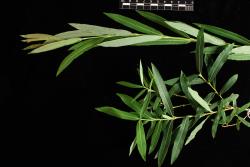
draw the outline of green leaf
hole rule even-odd
[[[151,154],[155,149],[159,140],[162,130],[162,123],[161,121],[157,121],[159,122],[157,123],[152,136],[151,141],[150,147],[149,150],[149,154]]]
[[[40,47],[44,45],[45,44],[33,44],[28,46],[24,48],[22,49],[24,50],[32,50]]]
[[[118,98],[119,96],[120,98],[123,102],[125,104],[132,109],[138,113],[140,113],[142,106],[142,105],[131,97],[127,95],[123,94],[117,94]]]
[[[239,108],[237,112],[238,115],[247,110],[250,106],[250,102],[246,104]]]
[[[164,161],[168,151],[169,147],[171,143],[171,140],[173,128],[173,121],[169,121],[166,127],[163,132],[163,136],[160,146],[158,153],[158,167],[161,167]]]
[[[126,120],[134,121],[139,120],[139,117],[137,113],[133,112],[128,112],[124,111],[111,107],[99,107],[101,108],[96,108],[97,111],[102,112],[111,116]]]
[[[146,111],[147,113],[147,109],[150,103],[151,97],[151,92],[148,92],[145,98],[144,99],[142,107],[140,111],[140,117],[141,119]]]
[[[105,15],[106,15],[113,20],[125,26],[135,30],[139,32],[147,34],[161,35],[163,34],[159,31],[151,27],[139,22],[135,20],[118,14],[110,13],[105,13]]]
[[[220,94],[223,94],[229,90],[236,82],[238,78],[238,74],[236,74],[232,76],[225,84],[220,91]]]
[[[149,128],[146,136],[146,140],[148,140],[152,135],[154,131],[156,123],[156,121],[151,121],[151,123],[150,128]]]
[[[238,119],[245,125],[250,128],[250,122],[247,121],[243,118],[239,116],[238,115]]]
[[[144,87],[144,75],[143,68],[141,60],[140,61],[140,69],[139,67],[140,77],[141,83]]]
[[[147,145],[145,135],[144,126],[143,128],[143,123],[140,121],[138,121],[136,128],[136,142],[138,150],[143,160],[146,161],[146,155]]]
[[[185,139],[188,131],[189,123],[190,125],[189,118],[187,117],[185,117],[182,122],[179,130],[175,139],[172,151],[171,160],[171,164],[173,164],[175,162],[179,155],[181,151],[184,144]]]
[[[172,86],[178,82],[179,80],[178,76],[177,78],[170,79],[166,81],[164,81],[165,84],[171,86]]]
[[[136,100],[140,98],[147,90],[148,89],[142,89],[134,98],[134,100]]]
[[[228,58],[229,60],[242,61],[250,61],[250,54],[230,54]]]
[[[233,47],[233,44],[228,45],[222,52],[221,52],[217,58],[209,71],[208,76],[209,76],[208,80],[211,81],[213,81],[216,77],[218,73],[226,61]]]
[[[163,80],[157,68],[152,64],[152,67],[154,79],[160,96],[162,100],[162,101],[167,113],[171,115],[173,115],[172,109],[173,111],[173,106],[168,92]]]
[[[158,40],[146,42],[135,44],[137,46],[149,46],[158,45],[156,46],[163,45],[182,45],[191,43],[193,41],[190,39],[183,38],[173,37],[169,37],[163,36],[165,37],[161,37],[163,38]]]
[[[107,41],[100,44],[99,45],[99,46],[106,47],[117,47],[128,46],[136,44],[145,42],[154,41],[158,40],[162,38],[161,36],[153,35],[139,35],[141,36],[129,37],[118,39]]]
[[[95,47],[96,47],[96,45],[103,41],[103,38],[92,38],[94,39],[90,39],[85,41],[80,42],[82,43],[82,46],[77,49],[73,51],[67,56],[64,59],[61,63],[59,67],[57,72],[57,76],[63,71],[76,59],[87,51]]]
[[[129,151],[129,155],[130,157],[132,153],[136,146],[136,137],[131,144],[130,147]]]
[[[218,126],[221,116],[220,112],[219,114],[218,112],[217,114],[212,125],[212,137],[215,138],[217,131]]]
[[[203,58],[204,42],[204,31],[205,30],[201,29],[198,34],[197,38],[196,47],[196,66],[197,70],[200,74],[202,73],[203,63]]]
[[[227,38],[240,43],[242,44],[246,44],[246,45],[250,44],[248,39],[240,35],[230,31],[214,26],[203,24],[196,24],[198,23],[194,24],[200,27],[200,28],[204,28],[207,31],[217,35],[223,37]]]
[[[166,19],[160,16],[150,12],[142,11],[137,11],[140,15],[151,21],[164,27],[174,32],[179,35],[184,37],[189,38],[189,36],[185,33],[174,28],[173,28],[164,22],[167,21]]]
[[[192,131],[190,135],[186,141],[185,145],[189,144],[195,137],[197,133],[201,130],[207,119],[206,119],[202,121],[199,125],[195,127],[193,131]]]
[[[176,85],[175,83],[169,91],[169,96],[171,97],[175,94],[177,94],[181,92],[181,87],[180,83],[176,83]]]
[[[73,39],[69,39],[55,42],[44,45],[31,51],[30,54],[41,53],[41,52],[45,52],[53,50],[66,46],[71,45],[75,43],[79,42],[83,39],[79,38],[71,38]]]
[[[116,83],[122,86],[134,89],[139,89],[143,88],[143,86],[136,84],[124,81],[120,81]]]
[[[193,99],[205,109],[210,112],[212,112],[207,102],[200,97],[197,91],[195,91],[189,87],[188,86],[188,90]]]
[[[178,30],[186,33],[192,36],[197,37],[199,30],[185,23],[180,22],[166,21],[165,21],[168,25]],[[204,40],[206,43],[210,43],[216,45],[224,45],[226,44],[224,40],[221,39],[214,36],[210,35],[206,33],[204,33]]]

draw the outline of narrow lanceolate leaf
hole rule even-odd
[[[141,60],[140,61],[140,69],[139,67],[140,79],[141,83],[144,87],[144,75],[143,68]]]
[[[141,119],[146,111],[147,113],[147,109],[150,103],[151,97],[151,92],[148,92],[145,98],[144,99],[143,104],[140,111],[140,117]]]
[[[69,39],[55,42],[44,45],[31,51],[30,54],[45,52],[53,50],[66,46],[71,45],[75,43],[79,42],[83,39],[79,38],[71,38],[73,39]]]
[[[125,104],[132,109],[138,113],[140,113],[140,111],[142,107],[142,105],[131,97],[127,95],[123,94],[117,94],[123,102]]]
[[[216,77],[218,73],[226,61],[229,56],[230,53],[233,48],[233,44],[231,44],[227,46],[219,55],[216,59],[214,63],[210,69],[208,73],[208,75],[209,77],[208,76],[209,81],[213,81]]]
[[[217,131],[219,123],[221,116],[220,112],[219,114],[218,112],[214,120],[212,127],[212,137],[215,138]]]
[[[174,86],[172,85],[176,84],[179,80],[178,76],[177,78],[170,79],[164,82],[165,84],[169,86]]]
[[[193,131],[192,131],[190,135],[186,141],[185,145],[189,144],[195,137],[197,133],[201,130],[207,119],[206,119],[202,121],[199,125],[195,127]]]
[[[165,23],[165,21],[167,21],[166,19],[160,16],[150,12],[142,11],[137,11],[140,15],[151,21],[164,27],[172,31],[177,34],[186,38],[189,38],[189,36],[185,33],[176,29],[172,28],[172,27]]]
[[[242,61],[250,61],[250,54],[230,54],[228,58],[229,60]]]
[[[236,74],[232,76],[225,84],[220,91],[220,94],[223,94],[229,90],[236,82],[238,78],[238,74]]]
[[[143,86],[136,84],[124,81],[120,81],[116,83],[122,86],[134,89],[138,89],[143,88]]]
[[[145,42],[155,41],[160,39],[162,38],[161,36],[153,35],[141,35],[139,36],[133,37],[129,37],[118,39],[107,41],[100,44],[99,45],[99,46],[106,47],[119,47],[133,45]]]
[[[130,157],[132,153],[136,146],[136,137],[131,144],[130,147],[129,151],[129,155]]]
[[[159,140],[162,130],[162,123],[160,120],[155,127],[151,140],[151,142],[149,150],[149,154],[151,154],[155,149]]]
[[[73,27],[86,33],[89,33],[86,35],[91,36],[96,36],[105,35],[120,36],[124,36],[131,35],[132,33],[126,30],[110,28],[106,27],[99,26],[86,24],[73,23],[69,23],[69,25]]]
[[[173,115],[172,110],[173,110],[173,106],[170,98],[169,93],[160,74],[156,67],[152,64],[153,76],[159,93],[161,98],[166,111],[168,114]]]
[[[201,29],[198,34],[197,38],[196,47],[196,54],[195,52],[196,58],[196,66],[197,70],[200,74],[202,73],[203,63],[203,58],[204,42],[204,31],[205,30]]]
[[[24,38],[26,39],[22,40],[22,42],[28,42],[26,43],[40,41],[45,41],[53,39],[53,36],[48,34],[44,34],[37,33],[33,34],[19,35]]]
[[[111,107],[99,107],[101,108],[96,108],[97,111],[102,112],[104,113],[112,116],[115,117],[126,120],[134,121],[139,120],[139,115],[137,113],[133,112],[128,112],[124,111]]]
[[[245,125],[250,128],[250,122],[247,121],[243,118],[238,116],[238,119]]]
[[[146,155],[147,145],[146,140],[145,133],[142,121],[138,121],[136,128],[136,145],[137,143],[138,150],[143,160],[146,161]]]
[[[151,27],[139,22],[135,20],[118,14],[110,13],[105,13],[105,15],[106,15],[113,20],[125,26],[135,30],[142,33],[149,34],[161,35],[163,34],[159,31]]]
[[[192,40],[190,39],[175,37],[169,37],[163,36],[165,37],[161,37],[163,38],[155,41],[145,42],[137,44],[135,45],[138,46],[149,46],[158,45],[156,46],[161,45],[181,45],[188,44],[192,42]]]
[[[148,140],[152,135],[154,131],[156,123],[156,121],[151,121],[151,123],[150,128],[149,128],[146,136],[146,140]]]
[[[161,167],[164,161],[168,151],[171,141],[172,134],[173,128],[173,121],[169,121],[166,127],[167,128],[164,128],[162,141],[158,152],[158,167]]]
[[[183,147],[184,143],[188,130],[190,122],[189,123],[189,118],[187,117],[185,117],[182,122],[179,130],[175,139],[172,151],[171,160],[171,164],[173,164],[175,162],[179,155]]]
[[[96,47],[96,45],[103,41],[103,38],[93,38],[95,39],[91,39],[84,41],[82,41],[82,46],[73,51],[67,56],[64,59],[61,63],[59,67],[57,72],[57,76],[63,71],[76,59],[87,51],[95,47]]]
[[[165,21],[168,25],[178,30],[186,33],[194,37],[197,37],[199,31],[198,29],[191,26],[185,23],[180,22],[166,21]],[[226,44],[224,40],[221,39],[214,36],[210,35],[206,33],[204,33],[204,40],[206,43],[210,43],[216,45],[224,45]]]
[[[217,35],[223,37],[227,38],[240,43],[242,44],[246,44],[246,45],[250,44],[249,40],[246,38],[238,34],[221,28],[214,26],[203,24],[195,24],[198,26],[203,28],[207,31]]]
[[[250,107],[250,102],[244,105],[238,109],[237,114],[240,114],[245,111]]]
[[[197,91],[195,91],[189,87],[188,86],[188,90],[193,99],[205,109],[210,112],[212,112],[207,102],[200,97]]]

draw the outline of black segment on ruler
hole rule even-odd
[[[120,9],[124,9],[141,10],[165,10],[182,11],[193,11],[194,9],[194,0],[120,0]]]

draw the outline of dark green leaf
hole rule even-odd
[[[147,90],[148,89],[144,89],[140,91],[134,98],[134,100],[136,100],[140,98]]]
[[[184,144],[185,139],[187,134],[190,122],[189,123],[189,118],[187,117],[185,117],[182,122],[179,130],[175,139],[172,151],[171,158],[171,164],[173,164],[175,162],[179,155],[181,151]]]
[[[124,111],[111,107],[99,107],[101,108],[96,108],[97,111],[102,112],[106,114],[110,115],[114,117],[120,118],[121,119],[134,121],[139,120],[139,115],[135,112],[128,112]]]
[[[160,121],[159,120],[155,127],[151,140],[151,142],[149,150],[149,154],[151,154],[155,149],[159,140],[162,130],[162,122]]]
[[[175,83],[169,91],[169,96],[172,97],[172,96],[181,92],[181,87],[180,83],[176,83],[176,85]]]
[[[41,53],[41,52],[45,52],[53,50],[66,46],[71,45],[75,43],[79,42],[83,39],[79,38],[71,38],[73,39],[69,39],[55,42],[43,45],[42,46],[35,49],[30,52],[30,54]]]
[[[124,81],[120,81],[116,83],[122,86],[130,88],[137,89],[143,88],[143,86],[136,84]]]
[[[218,126],[221,116],[220,112],[219,114],[218,112],[214,120],[212,127],[212,137],[215,138],[217,131]]]
[[[193,131],[192,131],[190,135],[186,141],[185,145],[189,144],[195,137],[197,133],[201,130],[207,119],[206,119],[202,121],[199,125],[195,127]]]
[[[147,140],[151,137],[154,131],[156,123],[156,121],[151,121],[151,124],[149,129],[148,130],[146,137]]]
[[[209,81],[213,81],[216,77],[218,73],[226,61],[233,47],[233,44],[228,45],[222,52],[221,52],[217,58],[209,71],[208,75],[209,77]]]
[[[161,35],[163,34],[159,31],[151,27],[139,22],[135,20],[118,14],[110,13],[105,13],[105,15],[106,15],[113,20],[125,26],[135,30],[142,33],[149,34]]]
[[[156,67],[152,64],[152,66],[153,74],[156,85],[158,89],[158,91],[162,100],[162,101],[167,113],[171,115],[174,113],[172,113],[173,107],[169,94],[162,78],[159,72]]]
[[[142,106],[142,105],[131,97],[127,95],[123,94],[117,94],[126,105],[138,113],[140,113]]]
[[[67,56],[64,59],[61,63],[59,67],[57,72],[57,76],[63,71],[76,59],[87,51],[95,47],[97,47],[95,46],[103,41],[103,38],[94,38],[92,39],[91,39],[84,41],[81,42],[82,46],[72,52]]]
[[[166,21],[165,21],[168,25],[178,30],[186,33],[192,36],[197,37],[199,30],[185,23],[180,22]],[[224,40],[221,39],[214,36],[210,35],[206,33],[204,33],[204,41],[208,43],[210,43],[216,45],[224,45],[226,44]]]
[[[145,133],[143,125],[144,124],[140,121],[138,121],[136,128],[136,142],[138,150],[143,160],[146,161],[146,155],[147,145],[146,140]]]
[[[166,81],[164,81],[165,84],[171,86],[172,86],[178,82],[179,80],[178,76],[177,78],[170,79]]]
[[[220,91],[220,94],[223,94],[229,90],[236,82],[238,78],[238,74],[236,74],[232,76],[225,84]]]
[[[161,36],[153,35],[139,35],[141,36],[128,37],[112,40],[104,42],[100,44],[99,45],[99,46],[106,47],[117,47],[128,46],[136,44],[145,42],[154,41],[158,40],[162,38]]]
[[[200,97],[197,91],[195,91],[189,87],[188,86],[188,90],[192,98],[205,109],[210,112],[212,112],[207,102]]]
[[[196,47],[196,67],[198,71],[201,75],[202,72],[203,64],[203,58],[204,42],[204,31],[205,30],[201,29],[198,34],[197,38]]]
[[[140,111],[140,117],[141,119],[146,111],[147,113],[147,109],[150,103],[151,98],[151,94],[149,91],[144,99],[142,107]]]
[[[164,22],[167,21],[166,19],[160,16],[150,12],[142,11],[137,11],[140,15],[151,21],[160,25],[174,32],[179,35],[184,37],[189,38],[189,36],[185,33],[176,29],[173,28],[166,23]]]
[[[246,38],[240,35],[230,31],[214,26],[202,24],[195,24],[198,26],[205,29],[207,31],[213,33],[222,37],[224,37],[240,43],[243,44],[250,44],[249,40]]]
[[[169,147],[171,143],[171,140],[173,128],[173,121],[169,121],[166,127],[167,128],[164,128],[162,141],[158,152],[158,167],[161,167],[164,161],[168,151]]]

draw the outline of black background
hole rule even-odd
[[[116,92],[127,93],[127,90],[116,85],[116,81],[125,80],[137,82],[139,81],[136,71],[140,58],[146,66],[153,62],[165,76],[170,78],[178,75],[181,68],[187,73],[194,72],[193,57],[189,52],[193,49],[194,45],[175,47],[142,47],[134,48],[130,47],[114,49],[108,48],[98,48],[89,52],[76,61],[59,77],[55,77],[56,70],[60,62],[67,54],[64,49],[37,55],[27,55],[22,49],[26,45],[20,42],[20,34],[34,33],[38,32],[54,34],[60,32],[70,30],[69,22],[85,23],[120,28],[123,27],[104,16],[102,12],[115,12],[142,20],[134,11],[118,10],[118,0],[106,1],[90,0],[92,1],[60,1],[6,2],[1,11],[1,22],[2,36],[0,76],[0,95],[3,148],[4,157],[10,164],[14,163],[37,166],[39,164],[46,164],[75,166],[76,162],[80,166],[156,166],[155,162],[151,156],[146,164],[140,159],[136,151],[132,157],[128,157],[129,146],[135,135],[135,123],[123,121],[98,113],[93,109],[98,106],[111,105],[122,107],[115,95]],[[234,129],[220,129],[216,139],[212,139],[209,126],[207,126],[189,146],[185,147],[181,155],[172,167],[183,166],[225,166],[248,165],[250,143],[249,129],[243,127],[239,133]],[[234,0],[222,1],[211,0],[207,1],[195,0],[195,12],[179,12],[159,11],[154,13],[164,16],[170,20],[179,20],[190,23],[199,22],[219,26],[250,37],[249,10],[250,1],[246,0],[238,1]],[[240,99],[240,105],[249,101],[250,83],[249,62],[228,62],[220,75],[220,80],[224,81],[233,74],[238,73],[240,77],[234,91],[241,94]]]

